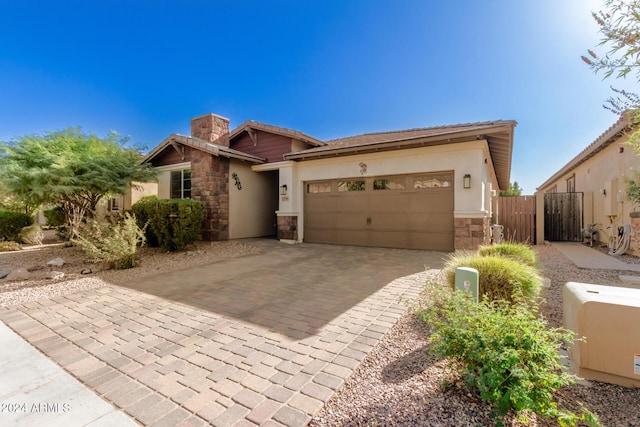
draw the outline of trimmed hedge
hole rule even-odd
[[[187,245],[200,239],[203,219],[203,205],[198,201],[187,199],[159,199],[151,197],[141,200],[132,206],[132,211],[137,219],[138,226],[142,229],[146,226],[145,235],[148,246],[156,246],[169,251],[184,250]]]
[[[159,200],[154,194],[153,196],[149,196],[143,197],[131,207],[131,212],[135,215],[137,224],[140,228],[144,230],[147,246],[152,247],[160,247],[157,236],[152,232],[151,227],[150,220],[157,209],[156,207]]]
[[[48,226],[57,228],[62,227],[66,225],[65,216],[61,208],[59,207],[54,207],[54,208],[43,211],[43,213],[46,219]]]
[[[22,228],[32,225],[35,221],[31,215],[23,213],[8,211],[0,211],[0,240],[16,241],[19,240],[19,236]]]

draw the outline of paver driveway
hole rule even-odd
[[[12,308],[0,313],[0,319],[98,394],[144,425],[275,425],[304,426],[344,382],[383,335],[406,310],[404,301],[414,298],[421,291],[426,275],[424,267],[439,268],[444,253],[433,252],[306,244],[289,246],[272,240],[253,240],[247,243],[262,247],[264,252],[191,269],[152,277],[122,286],[107,286]]]

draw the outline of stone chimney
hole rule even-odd
[[[191,136],[197,138],[219,145],[229,146],[229,119],[212,113],[191,119]]]

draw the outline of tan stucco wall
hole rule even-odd
[[[611,144],[576,168],[543,187],[539,188],[537,194],[537,241],[541,243],[544,241],[544,211],[543,194],[550,191],[555,185],[558,192],[567,192],[567,180],[575,174],[575,191],[585,193],[584,204],[584,224],[593,223],[598,223],[604,228],[611,223],[610,218],[618,225],[629,223],[629,213],[637,209],[625,197],[626,187],[625,178],[633,178],[636,171],[640,170],[640,157],[628,146],[621,141]],[[599,240],[606,242],[605,233],[599,233]],[[618,152],[621,147],[623,152]]]
[[[139,201],[142,197],[154,195],[158,195],[158,183],[153,182],[151,183],[144,183],[134,182],[130,191],[123,196],[124,209],[130,209],[132,205]]]
[[[276,211],[278,207],[278,172],[253,172],[250,164],[242,161],[232,160],[230,164],[229,173],[229,239],[235,239],[253,237],[271,236],[276,234]],[[233,177],[236,172],[241,184],[241,189],[239,190]]]
[[[491,188],[497,188],[497,182],[490,162],[485,163],[485,159],[489,157],[488,146],[485,140],[453,144],[385,152],[356,155],[283,164],[280,170],[280,185],[287,184],[289,197],[280,201],[278,215],[298,215],[298,239],[303,240],[304,220],[303,210],[304,190],[304,182],[317,180],[343,178],[356,178],[364,176],[381,176],[443,171],[454,171],[454,216],[458,218],[483,218],[490,215],[491,203]],[[471,189],[463,189],[463,177],[466,173],[471,175]],[[361,174],[362,164],[366,164],[366,173]]]

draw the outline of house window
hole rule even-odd
[[[401,178],[391,178],[375,179],[373,185],[374,183],[374,190],[405,190],[405,178],[403,177]]]
[[[414,177],[413,186],[414,189],[436,188],[445,187],[449,187],[450,184],[453,178],[452,174],[431,174],[427,175],[418,176]]]
[[[108,209],[111,211],[118,211],[119,209],[118,199],[114,198],[113,198],[109,200],[108,205]]]
[[[342,181],[338,182],[338,191],[341,192],[350,191],[348,192],[355,191],[364,191],[365,189],[365,181],[363,180],[353,180],[349,181]]]
[[[566,180],[566,186],[567,190],[566,191],[571,193],[575,192],[575,175],[572,175],[571,177]]]
[[[170,194],[171,198],[182,199],[191,199],[191,171],[188,169],[185,170],[177,171],[172,171],[171,174],[170,184],[171,188]]]
[[[331,192],[331,182],[321,182],[317,183],[311,183],[307,184],[307,192],[310,193],[327,193]]]

